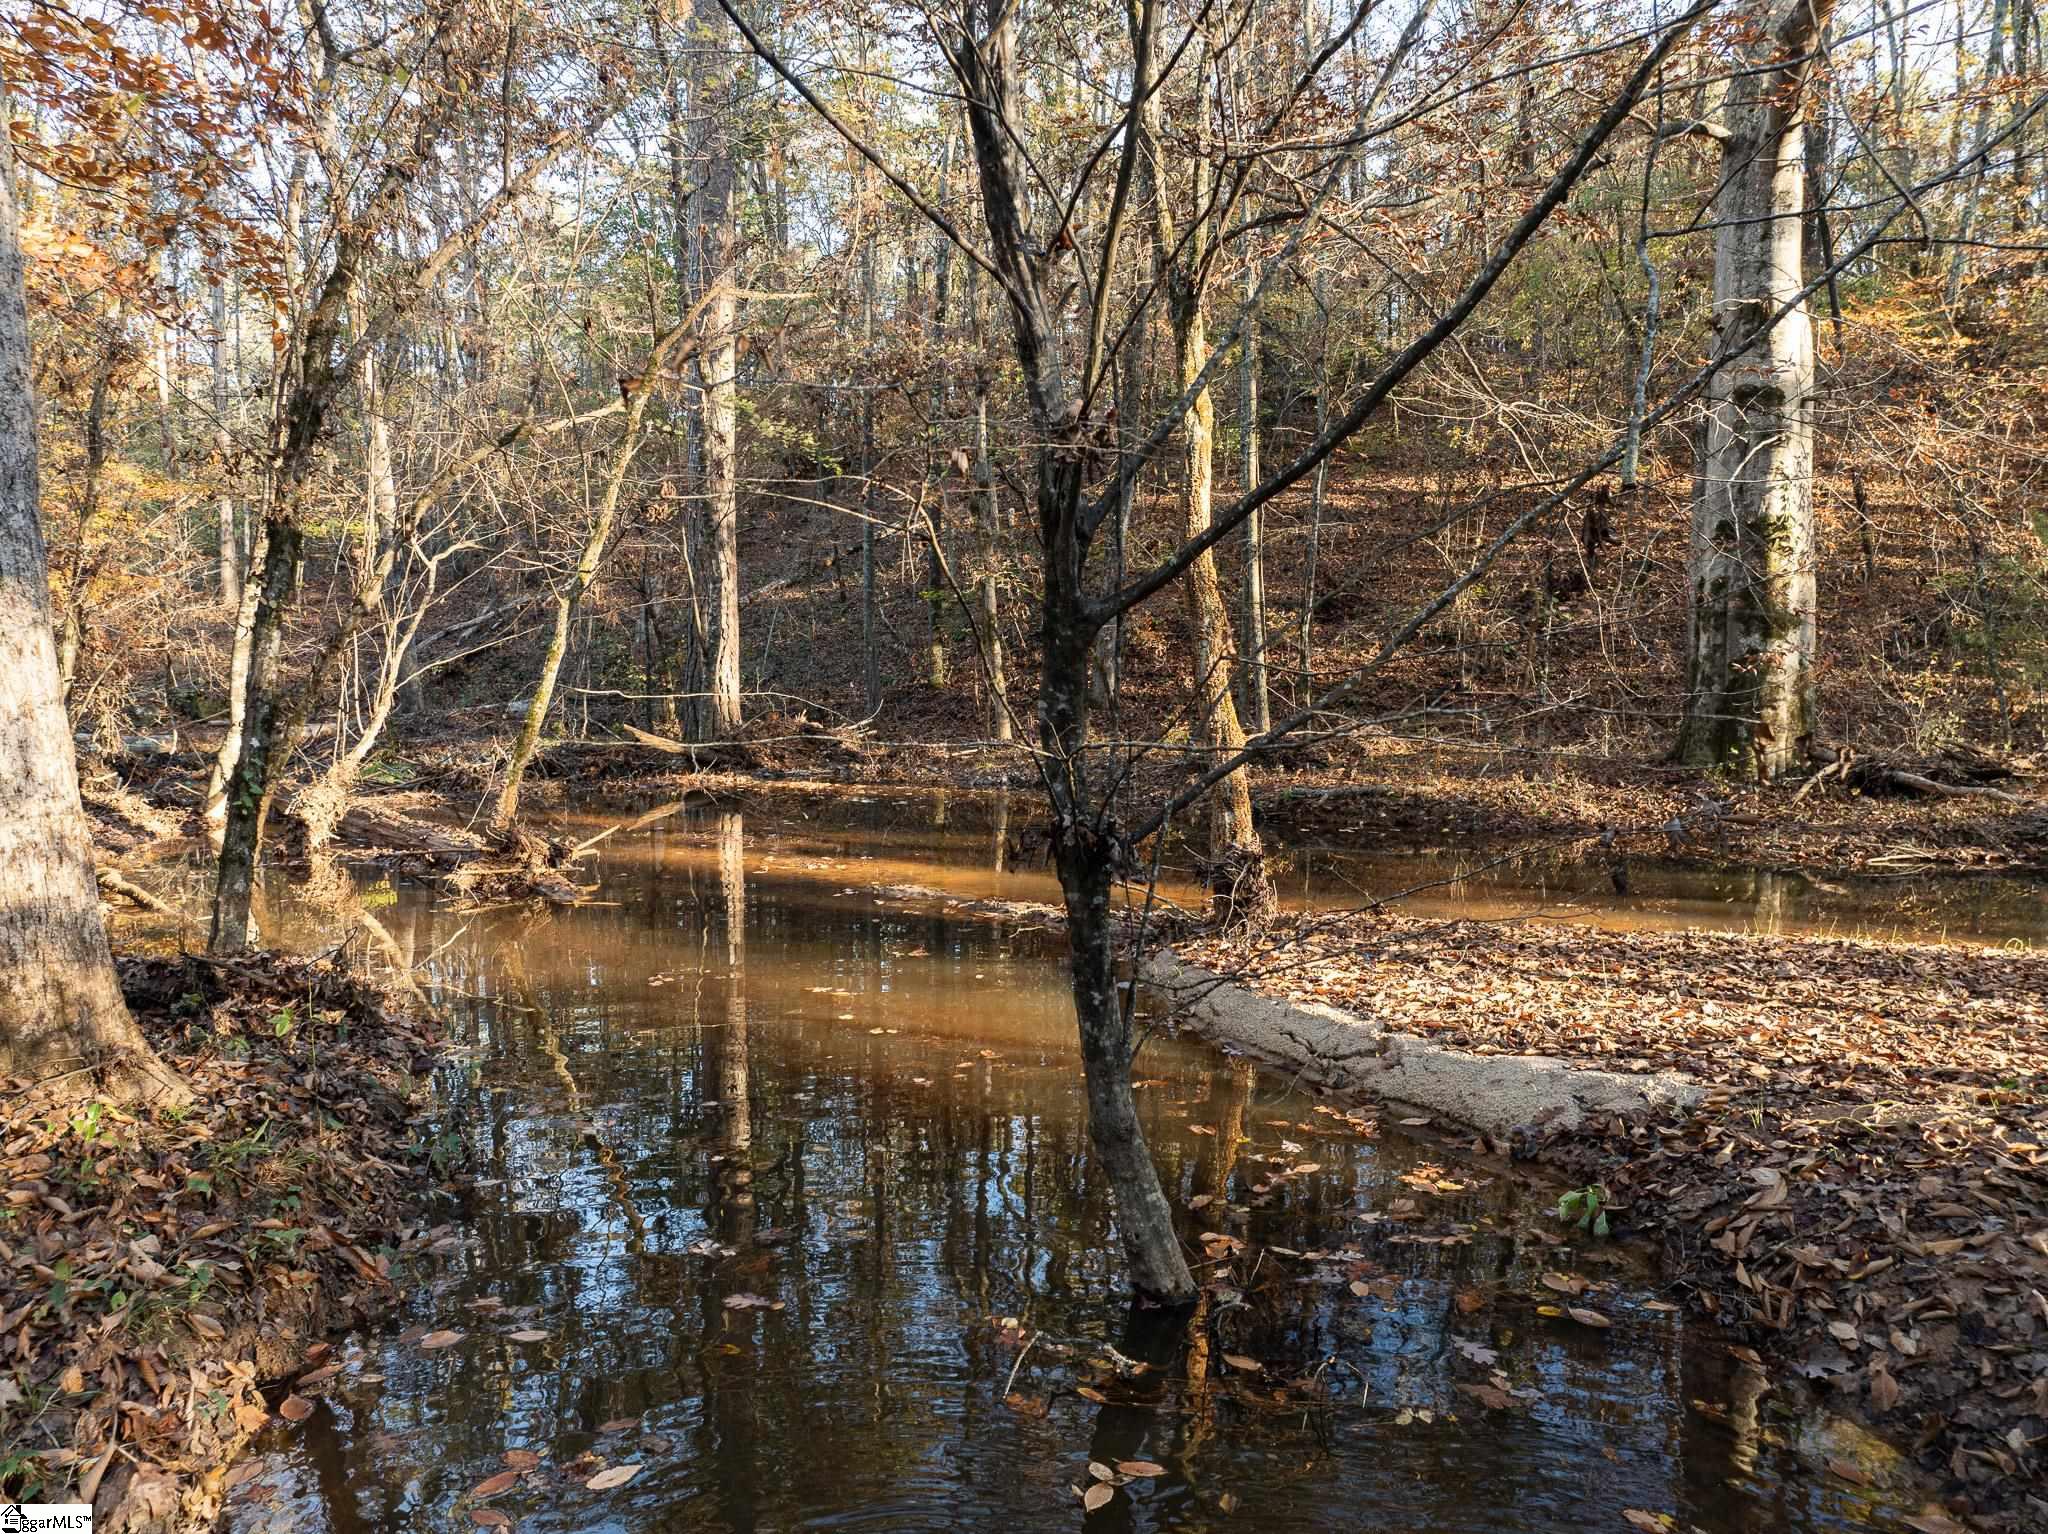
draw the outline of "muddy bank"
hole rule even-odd
[[[1336,1090],[1373,1091],[1378,1076],[1401,1082],[1403,1096],[1604,1189],[1612,1223],[1660,1239],[1670,1277],[1700,1309],[1737,1329],[1776,1378],[1797,1377],[1900,1444],[1986,1529],[2040,1528],[2048,1507],[2048,1095],[2048,956],[1910,945],[1684,934],[1605,933],[1541,926],[1347,917],[1287,920],[1254,941],[1188,940],[1157,971],[1185,1000],[1178,1013],[1199,1031],[1243,1045]]]
[[[1929,784],[1869,792],[1848,781],[1754,785],[1627,755],[1535,752],[1361,738],[1285,747],[1253,774],[1254,803],[1264,829],[1279,841],[1326,841],[1362,851],[1409,852],[1480,846],[1570,852],[1607,875],[1649,860],[1699,869],[1800,869],[1826,876],[1897,877],[1992,873],[2048,876],[2048,788],[2028,757],[1986,768],[1914,761]],[[885,792],[908,795],[1006,789],[1033,796],[1039,782],[1024,748],[973,740],[889,740],[858,732],[779,731],[771,719],[761,723],[762,736],[730,747],[677,754],[630,739],[559,740],[542,748],[528,784],[532,810],[595,793],[656,799],[701,790],[719,794]],[[399,815],[467,823],[498,785],[503,738],[470,730],[451,730],[380,758],[380,781],[363,787],[357,815],[390,831]],[[101,845],[121,856],[179,824],[192,831],[208,762],[203,752],[183,750],[95,758],[85,793]],[[1185,783],[1187,766],[1165,754],[1140,761],[1130,775],[1131,804],[1157,803]],[[1996,781],[1974,782],[1976,771],[1997,771]]]
[[[194,1091],[191,1109],[150,1117],[16,1083],[0,1083],[0,1335],[0,1497],[94,1503],[97,1529],[156,1534],[211,1528],[234,1475],[228,1466],[239,1446],[296,1390],[318,1390],[326,1335],[378,1315],[395,1299],[390,1259],[421,1225],[432,1178],[414,1118],[440,1045],[432,1030],[374,989],[325,963],[256,955],[231,962],[145,958],[122,960],[123,990],[152,1045]]]

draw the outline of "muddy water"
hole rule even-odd
[[[429,1124],[452,1188],[447,1232],[409,1271],[405,1312],[386,1332],[356,1343],[308,1422],[270,1429],[230,1508],[235,1531],[461,1529],[496,1509],[530,1530],[1069,1529],[1516,1531],[1623,1528],[1631,1508],[1710,1531],[1896,1529],[1893,1499],[1821,1470],[1856,1456],[1664,1305],[1652,1274],[1624,1248],[1560,1245],[1548,1191],[1380,1122],[1346,1122],[1276,1079],[1158,1036],[1139,1057],[1146,1127],[1191,1241],[1213,1232],[1206,1297],[1193,1319],[1133,1315],[1120,1290],[1106,1191],[1089,1161],[1070,1015],[1044,932],[960,903],[981,895],[1042,896],[1041,875],[1012,869],[988,820],[939,826],[901,804],[873,806],[862,826],[697,810],[602,844],[602,902],[552,914],[452,912],[384,884],[357,891],[456,1017],[464,1050]],[[1582,1276],[1604,1329],[1546,1313],[1545,1272]],[[1084,1513],[1090,1462],[1156,1465]],[[540,1468],[486,1502],[472,1499],[511,1449],[540,1455]],[[614,1490],[585,1487],[601,1467],[640,1467]]]

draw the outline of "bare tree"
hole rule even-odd
[[[1189,577],[1199,561],[1271,499],[1299,482],[1382,407],[1392,391],[1461,327],[1630,114],[1676,42],[1714,1],[1703,0],[1655,33],[1645,56],[1454,300],[1384,366],[1352,406],[1296,456],[1142,572],[1105,589],[1090,558],[1127,485],[1158,456],[1242,335],[1242,314],[1150,430],[1121,455],[1111,484],[1091,493],[1091,411],[1109,382],[1112,294],[1145,138],[1137,124],[1156,90],[1154,37],[1163,20],[1163,0],[1137,0],[1127,99],[1092,166],[1114,155],[1115,179],[1085,258],[1078,248],[1074,215],[1086,185],[1059,199],[1036,180],[1027,124],[1018,111],[1018,6],[1010,0],[960,0],[933,29],[966,101],[987,245],[976,244],[860,137],[748,25],[730,0],[718,0],[755,50],[860,154],[994,282],[1005,300],[1035,441],[1033,500],[1040,550],[1037,762],[1051,810],[1051,844],[1067,913],[1070,977],[1086,1083],[1092,1143],[1112,1185],[1129,1280],[1140,1293],[1166,1303],[1185,1304],[1197,1293],[1136,1114],[1131,1067],[1136,1039],[1129,990],[1117,984],[1112,898],[1119,878],[1136,871],[1132,842],[1163,827],[1165,811],[1132,828],[1120,819],[1121,773],[1092,741],[1090,682],[1097,635],[1122,614]],[[1250,300],[1292,259],[1322,202],[1370,137],[1363,122],[1336,150]],[[1315,52],[1292,89],[1298,95],[1361,24],[1365,7]],[[1200,794],[1245,763],[1243,751],[1224,754],[1176,804]],[[1059,315],[1069,293],[1082,296],[1072,352]]]

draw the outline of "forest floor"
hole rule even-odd
[[[395,1299],[391,1261],[407,1239],[422,1239],[428,1178],[414,1115],[439,1048],[434,1032],[375,989],[325,963],[259,955],[234,962],[135,957],[121,961],[123,988],[149,1042],[194,1092],[190,1108],[145,1117],[0,1081],[0,1463],[0,1496],[94,1503],[98,1529],[158,1534],[211,1528],[235,1475],[234,1452],[277,1411],[296,1420],[328,1375],[326,1335],[379,1314]]]
[[[2048,1517],[2048,953],[1748,935],[1601,932],[1536,923],[1441,921],[1349,915],[1288,918],[1254,937],[1177,942],[1180,957],[1267,995],[1329,1004],[1465,1053],[1546,1055],[1613,1072],[1681,1071],[1708,1089],[1702,1108],[1658,1122],[1595,1122],[1563,1134],[1533,1124],[1509,1146],[1605,1189],[1614,1228],[1661,1237],[1669,1281],[1755,1346],[1767,1371],[1804,1380],[1908,1449],[1985,1528],[2040,1529]]]

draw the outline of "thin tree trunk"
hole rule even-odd
[[[728,26],[714,0],[696,0],[696,26],[714,45],[695,48],[696,75],[693,102],[702,126],[699,146],[702,180],[695,199],[702,261],[701,280],[712,293],[704,314],[698,365],[701,381],[706,510],[710,533],[712,604],[710,680],[710,727],[717,739],[736,739],[742,728],[740,661],[740,577],[737,532],[736,390],[738,301],[733,281],[738,257],[739,232],[735,212],[736,159],[733,116],[738,104],[737,62],[744,55],[732,48]]]
[[[709,294],[670,331],[658,338],[639,377],[629,386],[621,434],[604,488],[569,581],[556,595],[549,643],[494,806],[493,826],[504,828],[516,817],[524,776],[535,752],[568,647],[572,624],[580,601],[598,575],[615,522],[625,478],[641,444],[644,416],[659,378],[667,368],[669,356],[686,330],[693,328],[716,297]]]
[[[1709,387],[1691,534],[1688,694],[1678,756],[1693,765],[1717,765],[1769,779],[1803,760],[1815,728],[1812,668],[1815,640],[1815,589],[1812,490],[1815,370],[1812,330],[1807,305],[1801,301],[1717,373]],[[1786,0],[1751,55],[1755,73],[1730,88],[1720,185],[1711,214],[1717,225],[1713,315],[1721,345],[1731,345],[1757,331],[1802,288],[1805,100],[1813,42],[1827,22],[1832,0]]]
[[[222,604],[230,609],[240,608],[244,575],[242,545],[235,500],[228,488],[233,443],[228,425],[229,391],[225,353],[227,316],[224,284],[216,280],[211,287],[211,321],[213,334],[210,343],[211,403],[214,419],[215,470],[222,484],[216,502],[219,589]]]
[[[988,420],[988,390],[985,378],[977,389],[974,460],[976,513],[984,541],[983,566],[978,584],[979,610],[990,690],[989,728],[992,739],[1008,743],[1013,737],[1008,701],[998,583],[998,572],[1001,553],[1000,522],[990,451]]]
[[[40,483],[24,279],[4,97],[0,99],[0,888],[0,1075],[44,1080],[76,1072],[65,1095],[184,1101],[189,1094],[156,1058],[125,1008],[101,915],[89,834],[79,796],[71,728],[61,697],[40,518]]]
[[[1262,512],[1255,511],[1243,523],[1244,565],[1241,624],[1244,641],[1244,692],[1251,729],[1261,734],[1271,728],[1269,672],[1266,660],[1266,610]],[[1248,494],[1261,481],[1259,410],[1259,322],[1256,308],[1247,316],[1247,327],[1240,359],[1240,405],[1244,491]],[[1247,261],[1246,280],[1248,298],[1256,293],[1257,266]]]

